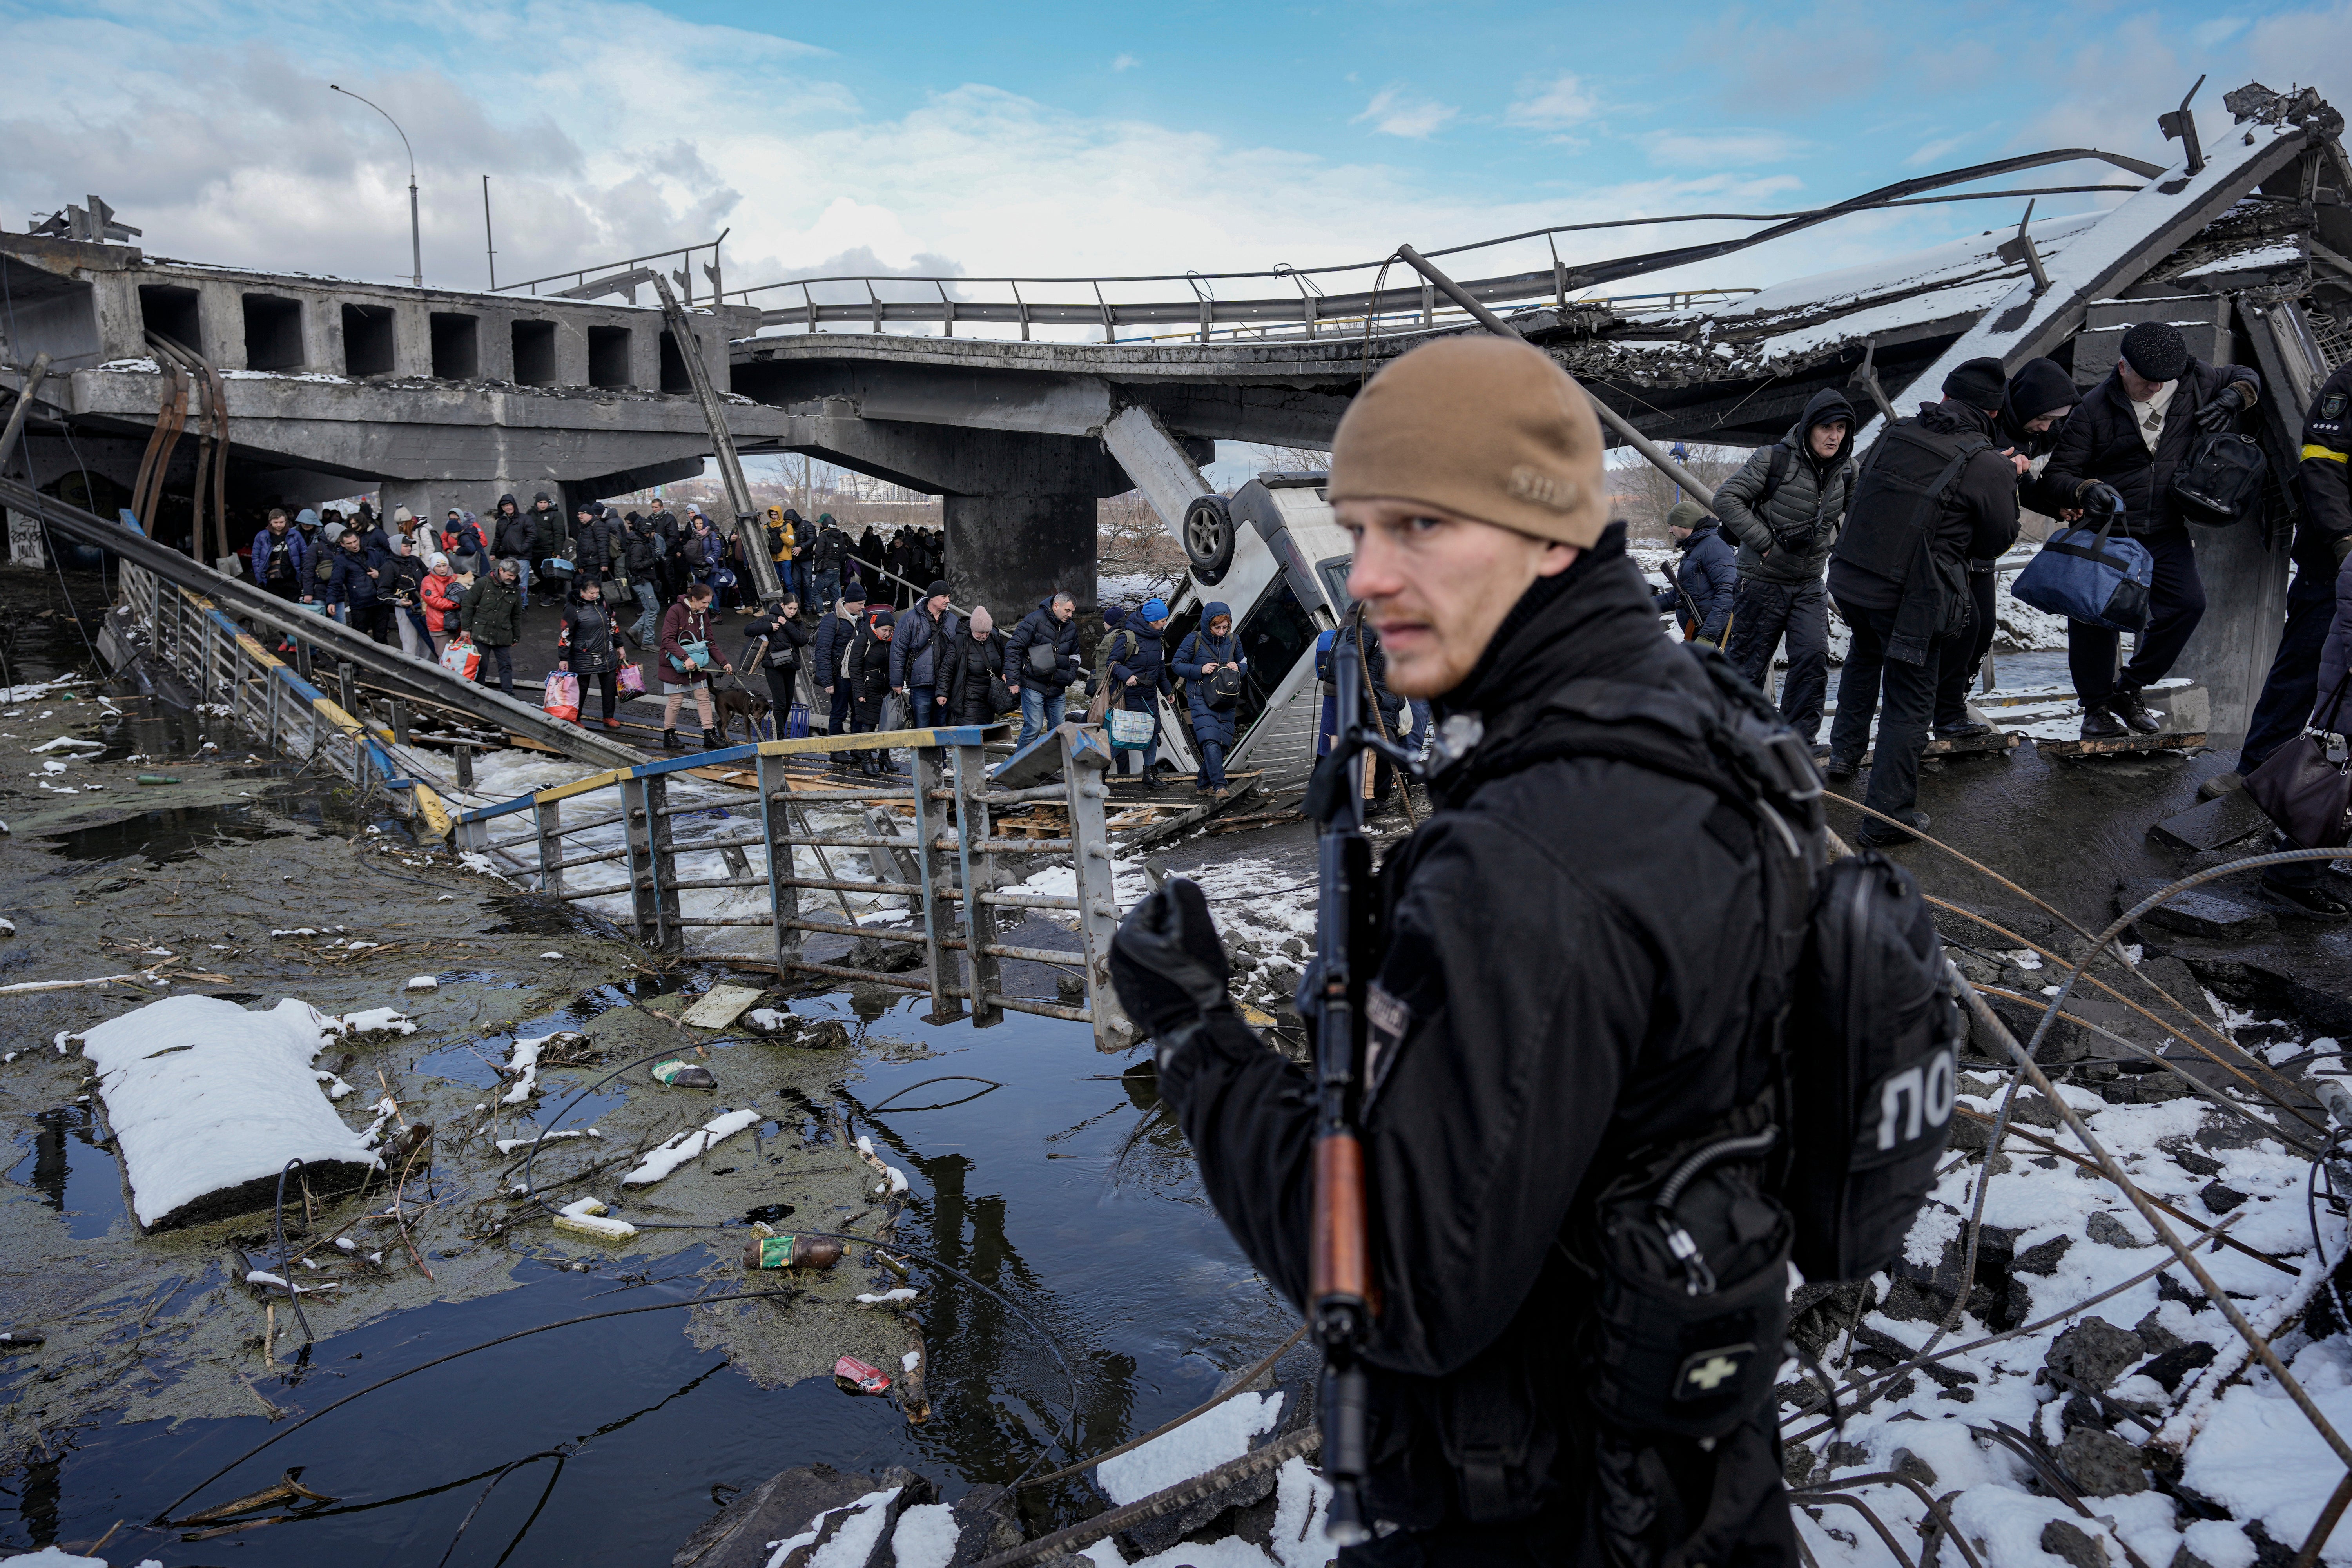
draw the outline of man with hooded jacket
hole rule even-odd
[[[1827,691],[1828,621],[1823,574],[1851,496],[1855,469],[1852,441],[1856,422],[1851,402],[1839,391],[1825,388],[1812,396],[1799,421],[1775,444],[1758,449],[1716,492],[1715,513],[1739,545],[1737,559],[1740,585],[1731,612],[1728,653],[1735,668],[1763,690],[1774,655],[1785,637],[1790,669],[1780,694],[1780,711],[1792,729],[1821,756],[1827,751],[1816,742]]]
[[[1706,1440],[1622,1428],[1596,1410],[1589,1342],[1597,1293],[1570,1256],[1593,1232],[1602,1194],[1647,1157],[1706,1136],[1769,1082],[1768,993],[1788,978],[1769,953],[1758,833],[1706,782],[1723,767],[1700,738],[1732,704],[1691,651],[1661,636],[1649,593],[1607,513],[1601,430],[1582,394],[1539,350],[1496,337],[1448,337],[1402,355],[1358,395],[1336,434],[1328,493],[1356,545],[1349,587],[1384,644],[1392,688],[1435,702],[1462,753],[1432,783],[1436,811],[1381,868],[1365,1011],[1372,1037],[1360,1117],[1376,1312],[1369,1338],[1368,1542],[1340,1551],[1341,1568],[1511,1564],[1793,1568],[1797,1561],[1769,1393]],[[1295,1307],[1307,1305],[1318,1104],[1308,1078],[1240,1022],[1226,990],[1227,961],[1198,886],[1175,878],[1129,914],[1112,947],[1119,999],[1157,1047],[1158,1090],[1186,1132],[1210,1199],[1249,1259]],[[1654,713],[1615,727],[1654,733],[1695,771],[1677,777],[1618,756],[1547,746],[1561,716]],[[1811,769],[1784,732],[1777,751],[1810,786]]]

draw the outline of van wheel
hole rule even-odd
[[[1235,525],[1224,498],[1213,494],[1197,497],[1187,507],[1180,531],[1194,578],[1206,587],[1218,584],[1231,566],[1236,542]]]

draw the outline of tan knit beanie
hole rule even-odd
[[[1374,377],[1344,415],[1334,440],[1328,495],[1332,501],[1382,499],[1415,501],[1548,540],[1588,548],[1598,541],[1608,520],[1601,429],[1583,393],[1547,354],[1525,342],[1481,333],[1446,338],[1412,349]]]

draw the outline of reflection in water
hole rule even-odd
[[[69,1235],[79,1239],[105,1236],[123,1211],[121,1180],[112,1152],[100,1144],[104,1129],[89,1105],[68,1105],[33,1113],[32,1152],[8,1173],[10,1178],[37,1192],[46,1206],[65,1215]]]

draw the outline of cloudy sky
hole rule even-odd
[[[1702,210],[1769,211],[1819,205],[1895,179],[2051,146],[2094,145],[2169,163],[2154,118],[2207,73],[2197,106],[2209,128],[2227,123],[2220,94],[2251,79],[2281,89],[2300,79],[2352,104],[2352,9],[2119,4],[1772,6],[1260,4],[854,5],[416,0],[403,5],[1,0],[0,218],[10,227],[98,192],[163,256],[388,279],[408,271],[405,156],[383,119],[327,88],[337,81],[387,108],[415,147],[428,284],[483,285],[481,175],[490,175],[502,277],[509,280],[729,233],[728,285],[838,270],[1060,276],[1315,266],[1556,224]],[[2003,199],[1853,219],[1675,280],[1752,285],[2015,223],[2022,202]],[[1570,259],[1738,231],[1727,224],[1563,237]],[[2003,184],[2091,184],[2117,174],[2077,163]],[[2051,215],[2111,197],[2044,198]]]

